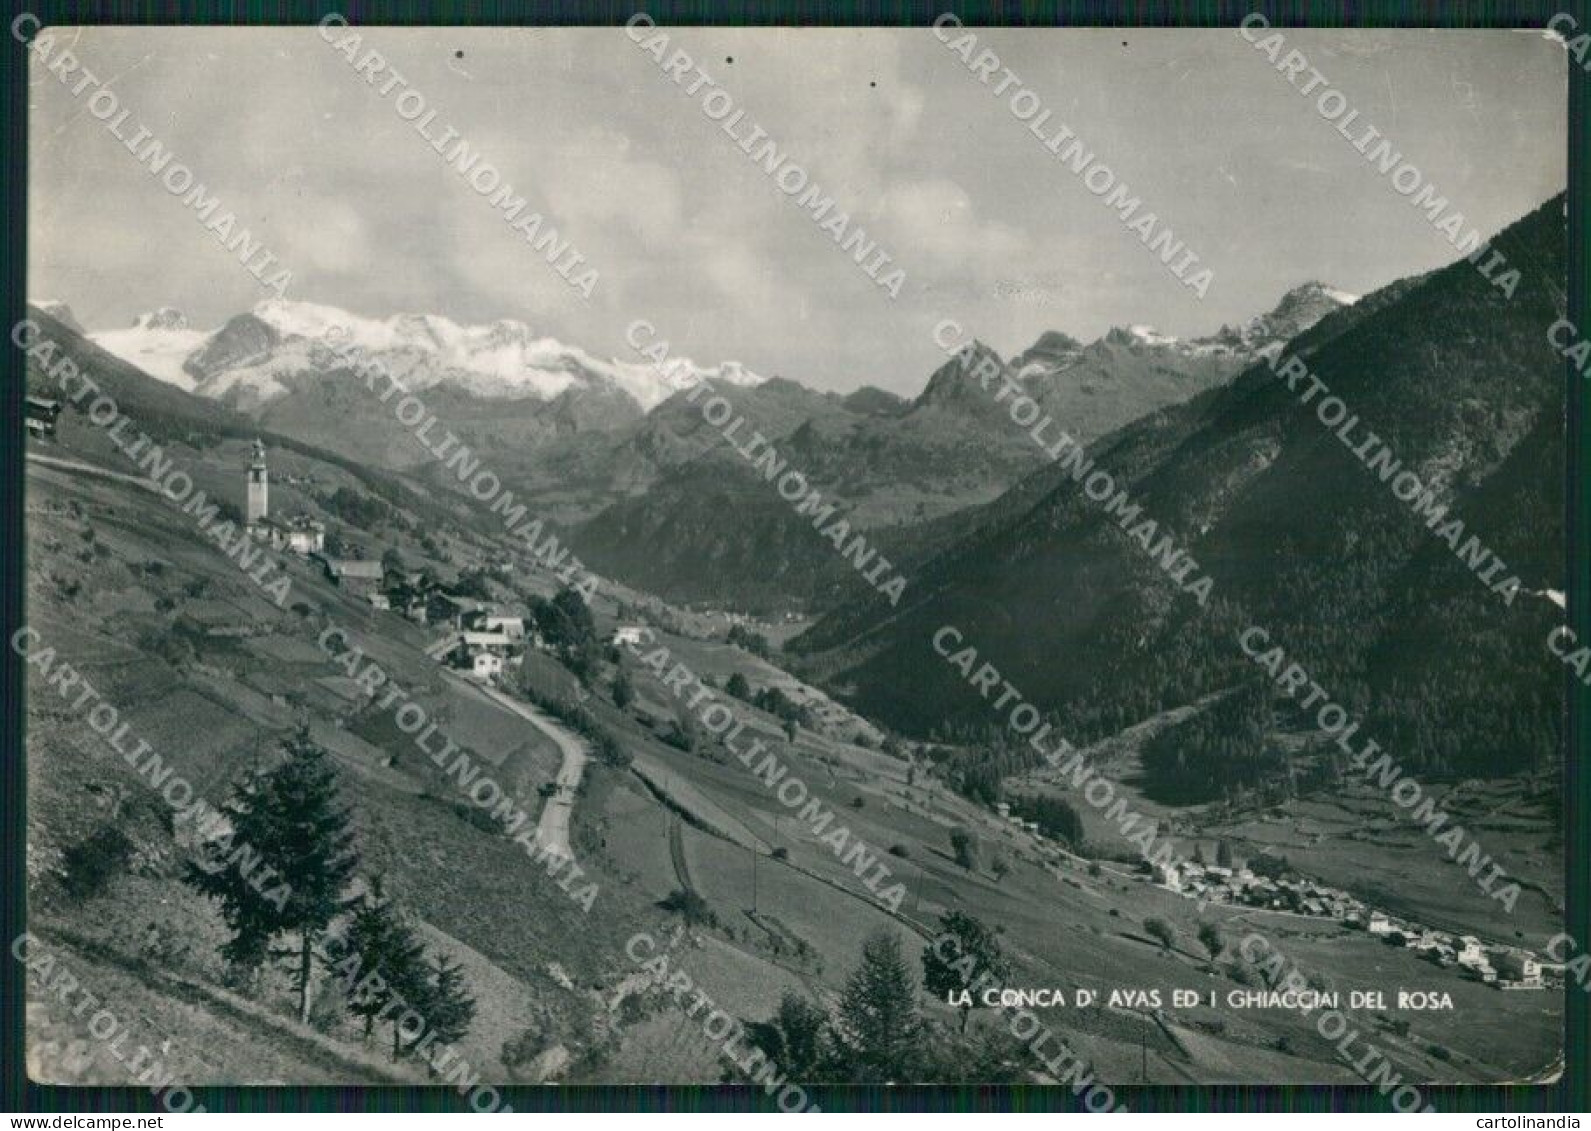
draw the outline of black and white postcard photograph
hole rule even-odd
[[[817,15],[707,26],[672,9],[433,19],[319,7],[271,24],[73,18],[60,7],[9,13],[15,294],[6,321],[15,565],[7,583],[9,888],[16,906],[3,941],[17,1109],[226,1114],[241,1095],[418,1096],[438,1114],[581,1107],[604,1089],[757,1113],[866,1110],[884,1094],[952,1112],[968,1090],[1077,1113],[1169,1111],[1202,1088],[1305,1089],[1318,1111],[1545,1111],[1465,1126],[1578,1127],[1590,967],[1576,719],[1591,678],[1577,409],[1591,344],[1579,297],[1571,91],[1591,65],[1591,19],[1545,6],[1471,26],[1330,26],[1243,7],[1203,26],[1127,26],[1143,14],[1017,27],[947,8],[892,26],[819,26]]]

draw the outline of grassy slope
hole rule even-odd
[[[48,469],[30,475],[30,621],[70,662],[81,665],[109,701],[125,706],[138,734],[215,802],[234,779],[301,718],[325,728],[353,722],[349,704],[317,681],[342,675],[313,645],[323,616],[353,627],[374,618],[303,565],[291,564],[293,598],[317,610],[308,618],[276,610],[215,548],[198,540],[180,512],[131,486]],[[383,752],[397,757],[391,768],[348,752],[371,749],[356,742],[332,745],[344,762],[344,793],[355,808],[366,868],[384,872],[401,900],[465,947],[486,956],[519,984],[545,990],[547,962],[560,961],[572,971],[594,972],[607,948],[588,939],[624,938],[615,907],[598,904],[590,922],[508,839],[482,831],[456,813],[457,788],[439,781],[413,749],[391,741]],[[92,922],[95,938],[128,956],[149,915],[149,892],[134,881],[157,881],[164,900],[182,902],[186,895],[175,881],[177,853],[160,818],[164,805],[35,679],[31,687],[30,843],[37,884],[36,922],[67,928]],[[502,736],[517,736],[512,762],[495,774],[536,813],[536,787],[551,777],[556,761],[540,736],[476,697],[445,687],[419,651],[426,638],[389,616],[373,635],[371,653],[464,738],[482,747]],[[82,908],[69,904],[50,878],[62,852],[111,817],[117,799],[137,820],[141,871]],[[193,652],[168,664],[154,654],[156,640],[175,640],[174,622],[197,613],[213,623],[239,624],[255,635],[236,641],[193,635]],[[214,913],[200,907],[194,914],[209,921],[203,940],[189,939],[196,955],[214,942]],[[578,997],[555,1007],[573,1019],[585,1010]],[[276,677],[263,692],[250,685],[261,672]],[[168,612],[155,609],[157,596],[176,602]],[[291,702],[274,701],[275,687],[286,688]],[[550,1042],[569,1022],[548,1025]]]

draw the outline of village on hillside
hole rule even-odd
[[[416,624],[445,630],[430,650],[432,658],[487,682],[520,664],[526,647],[542,649],[548,645],[537,627],[524,616],[505,613],[486,597],[455,591],[466,586],[463,573],[452,591],[429,569],[408,568],[400,554],[391,549],[379,559],[339,556],[327,551],[327,524],[302,513],[280,518],[270,508],[270,476],[264,444],[256,438],[247,472],[245,525],[251,537],[279,551],[292,552],[318,564],[332,584],[377,610],[389,611]],[[620,643],[638,638],[639,628],[619,628],[610,642]],[[498,562],[492,567],[503,573],[510,567]]]

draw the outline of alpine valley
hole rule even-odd
[[[947,320],[915,397],[860,372],[844,393],[726,361],[607,359],[507,319],[484,325],[275,299],[205,329],[163,306],[120,328],[83,329],[64,298],[30,304],[27,326],[28,891],[32,935],[151,1033],[175,1078],[196,1083],[619,1083],[772,1080],[818,1083],[1358,1083],[1358,1072],[1306,1011],[1264,1007],[1285,965],[1320,995],[1416,991],[1443,1010],[1349,1009],[1384,1078],[1421,1083],[1550,1081],[1562,1070],[1564,968],[1547,943],[1563,929],[1564,669],[1546,643],[1565,615],[1565,371],[1544,330],[1565,314],[1565,200],[1556,196],[1492,238],[1521,280],[1508,297],[1464,260],[1357,295],[1303,281],[1244,323],[1183,340],[1131,323],[1084,343],[1057,326],[1009,357]],[[127,1082],[127,1073],[53,992],[28,998],[29,1071],[51,1083]],[[443,1069],[338,973],[373,952],[405,965],[464,1069]],[[1039,1056],[934,948],[949,932],[1013,992],[1044,987],[1038,1015],[1057,1043]],[[233,874],[241,830],[306,889],[329,882],[320,911],[286,927]],[[440,459],[368,378],[374,366],[434,415],[453,439]],[[746,1057],[731,1055],[669,987],[682,975],[726,1019]],[[1355,419],[1329,424],[1292,374],[1300,363]],[[107,731],[65,693],[87,685],[124,726]],[[227,817],[215,826],[170,800],[175,779]],[[880,560],[902,584],[885,595],[865,575]],[[1420,481],[1418,510],[1400,491],[1402,470]]]

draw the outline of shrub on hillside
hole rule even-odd
[[[959,827],[951,830],[950,839],[956,863],[965,869],[974,870],[979,866],[978,839],[965,828]]]
[[[66,850],[62,862],[63,871],[62,884],[67,894],[75,899],[86,899],[98,894],[106,888],[113,877],[123,869],[130,858],[134,847],[131,841],[116,828],[106,825],[98,828],[86,838]]]
[[[691,752],[695,746],[695,736],[693,731],[676,720],[672,720],[667,728],[659,734],[660,740],[685,752]]]
[[[632,754],[606,730],[602,729],[592,737],[593,749],[603,764],[620,769],[627,768],[633,760]]]
[[[781,689],[774,687],[767,687],[755,693],[751,700],[754,705],[784,722],[789,730],[789,725],[812,727],[812,718],[809,710],[791,698]]]
[[[771,648],[767,639],[763,636],[745,628],[740,625],[735,625],[730,628],[727,638],[728,642],[739,647],[748,652],[765,659],[771,655]]]
[[[461,801],[455,801],[452,807],[455,815],[482,832],[494,834],[501,831],[499,824],[488,812],[474,805]]]
[[[590,741],[595,755],[606,764],[620,768],[628,766],[632,759],[630,753],[616,740],[608,729],[586,708],[569,700],[543,693],[527,684],[524,690],[525,696],[538,707],[578,732]]]
[[[461,596],[483,601],[491,599],[491,594],[486,582],[486,572],[480,569],[465,569],[460,572],[453,586],[453,592]]]
[[[687,922],[693,925],[703,924],[716,927],[719,921],[705,900],[698,893],[684,889],[675,889],[658,904],[663,909],[681,914]]]
[[[1218,957],[1226,945],[1219,929],[1214,923],[1205,922],[1200,925],[1198,932],[1198,938],[1213,959]]]
[[[382,500],[364,495],[358,491],[341,485],[329,496],[321,500],[325,509],[349,525],[367,531],[390,516],[393,509]]]

